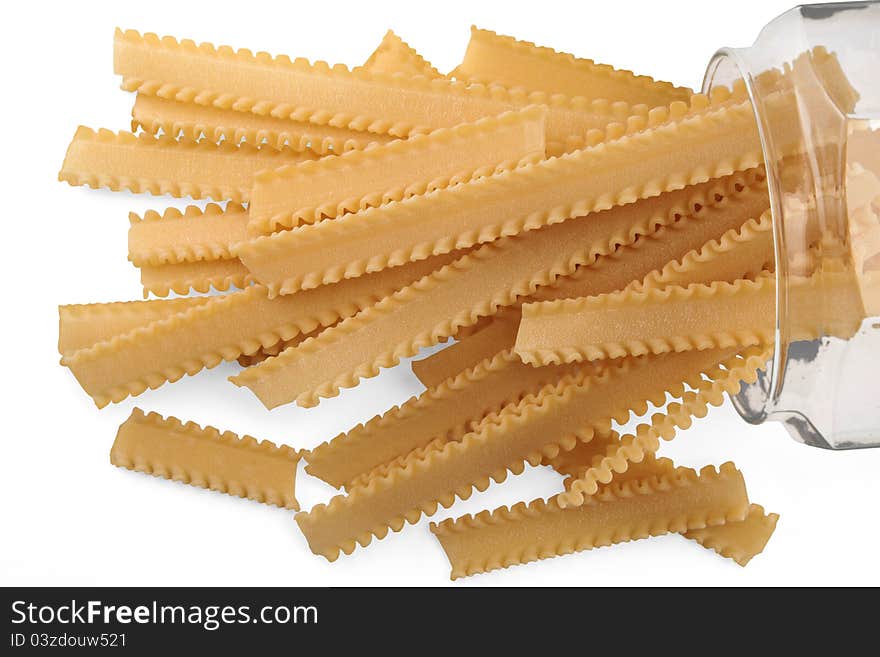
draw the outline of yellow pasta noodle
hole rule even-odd
[[[461,327],[454,335],[455,339],[467,337],[481,330],[489,325],[493,321],[495,317],[508,314],[509,311],[505,310],[499,311],[498,315],[485,317],[480,319],[475,323],[465,327]]]
[[[204,293],[214,289],[224,291],[232,287],[243,288],[254,282],[254,278],[243,264],[231,253],[233,245],[247,237],[248,212],[241,204],[229,203],[225,209],[210,203],[203,211],[196,206],[189,206],[182,212],[172,207],[161,214],[148,210],[141,219],[135,213],[130,214],[129,245],[129,260],[140,269],[141,279],[145,294],[152,293],[158,296],[166,296],[171,293],[187,294],[192,290]]]
[[[569,135],[580,135],[641,110],[623,102],[595,101],[491,86],[471,85],[442,78],[434,79],[402,73],[375,73],[362,68],[351,71],[347,67],[278,56],[204,44],[131,31],[117,31],[114,42],[114,71],[123,77],[123,89],[169,99],[287,119],[403,137],[486,117],[534,104],[548,105],[547,141],[560,145]]]
[[[495,173],[499,164],[502,170],[521,160],[536,161],[544,158],[544,122],[546,111],[541,106],[526,109],[434,131],[430,133],[346,153],[339,156],[265,171],[256,176],[250,206],[250,229],[256,233],[270,233],[279,229],[314,223],[322,219],[381,205]]]
[[[107,187],[114,191],[124,189],[139,193],[166,194],[219,200],[246,201],[249,196],[254,174],[261,170],[310,159],[315,157],[288,149],[258,148],[249,145],[215,144],[208,142],[179,142],[170,138],[111,131],[102,129],[96,132],[81,125],[76,132],[67,152],[58,179],[73,185],[86,185],[94,188]]]
[[[268,358],[276,356],[286,349],[297,345],[310,337],[314,337],[327,328],[322,326],[310,332],[298,334],[292,338],[285,340],[280,340],[268,347],[262,347],[252,354],[243,354],[237,358],[237,362],[243,367],[250,367],[264,361]]]
[[[423,514],[432,515],[440,505],[448,508],[457,497],[466,499],[474,489],[485,490],[491,481],[503,482],[509,471],[518,474],[527,462],[536,465],[545,457],[552,458],[562,449],[572,449],[578,440],[588,442],[596,430],[607,431],[612,420],[626,422],[632,412],[645,413],[648,401],[661,405],[669,394],[682,395],[684,384],[697,384],[702,370],[712,368],[731,352],[694,351],[685,353],[624,362],[592,377],[584,373],[568,376],[492,416],[488,416],[471,432],[458,441],[446,443],[441,450],[415,451],[383,476],[370,478],[363,486],[352,488],[348,495],[335,496],[327,505],[319,504],[296,518],[313,551],[332,561],[342,552],[349,555],[358,544],[366,547],[374,537],[383,538],[389,530],[400,531],[406,522],[415,523]]]
[[[725,463],[717,470],[709,465],[698,473],[687,468],[677,468],[673,474],[656,476],[609,485],[593,496],[581,507],[562,509],[554,498],[518,504],[430,525],[451,562],[453,579],[626,541],[674,532],[685,532],[744,520],[748,514],[749,504],[744,481],[740,472],[730,463]]]
[[[145,414],[136,407],[130,416],[120,427],[110,453],[110,460],[113,465],[294,510],[300,509],[294,492],[297,463],[300,457],[298,451],[286,446],[278,446],[268,441],[259,441],[249,436],[240,437],[231,432],[221,432],[211,427],[202,428],[192,422],[184,423],[173,417],[165,419],[155,413]]]
[[[231,252],[233,245],[247,237],[248,210],[239,204],[231,203],[224,209],[215,204],[208,204],[204,210],[191,205],[183,211],[171,207],[161,214],[154,211],[147,211],[142,218],[131,212],[128,236],[129,259],[135,266],[172,264],[187,262],[235,259]]]
[[[254,286],[230,295],[214,297],[205,303],[172,316],[129,331],[63,357],[61,363],[69,367],[81,385],[99,407],[179,379],[236,358],[331,323],[364,308],[454,256],[443,256],[438,260],[423,262],[414,267],[396,268],[365,279],[361,282],[348,281],[338,286],[326,286],[297,295],[271,299],[264,287]]]
[[[257,146],[264,144],[277,149],[288,147],[296,151],[307,151],[320,155],[336,154],[362,148],[373,143],[386,143],[394,139],[389,135],[383,135],[327,125],[317,125],[306,122],[202,105],[138,93],[132,108],[132,130],[141,129],[150,134],[162,133],[169,136],[197,140],[203,136],[211,142],[228,141],[235,144],[243,142]]]
[[[440,253],[513,235],[681,188],[760,165],[762,158],[752,110],[748,103],[725,104],[728,95],[721,94],[707,110],[708,100],[696,95],[690,111],[684,103],[674,104],[672,113],[659,109],[646,119],[630,122],[633,133],[607,139],[596,146],[531,165],[514,168],[477,180],[383,206],[269,236],[262,236],[238,246],[236,253],[260,281],[282,295]]]
[[[681,285],[685,274],[694,282],[735,279],[758,273],[772,257],[771,220],[766,212],[759,221],[750,220],[741,226],[737,223],[751,211],[759,212],[770,203],[761,182],[746,183],[739,177],[707,194],[707,204],[699,204],[699,210],[684,214],[673,223],[660,227],[656,232],[642,235],[632,244],[625,245],[547,286],[537,289],[527,300],[551,300],[595,295],[615,291],[633,283],[661,287],[676,281]],[[518,308],[512,311],[507,323],[500,322],[463,338],[456,344],[412,364],[413,371],[426,387],[431,387],[503,349],[513,347],[521,316]],[[730,243],[741,247],[747,239],[747,251],[739,249],[734,260]],[[703,266],[710,255],[714,256],[710,266]],[[681,264],[674,258],[685,257],[687,262]],[[725,246],[714,243],[716,235]],[[698,252],[688,254],[702,244]],[[648,281],[639,280],[647,275]]]
[[[733,177],[707,191],[703,200],[695,202],[694,207],[671,224],[661,226],[657,231],[640,236],[634,243],[622,246],[613,253],[599,259],[590,267],[580,267],[573,273],[558,280],[554,285],[540,288],[524,302],[559,300],[612,292],[630,285],[636,285],[656,270],[662,270],[693,252],[710,248],[715,240],[733,240],[744,227],[752,226],[752,218],[761,216],[769,207],[766,185],[759,173],[752,172],[758,179]],[[741,276],[759,272],[767,257],[744,258],[742,267],[733,267]],[[723,274],[719,266],[713,265],[713,270],[704,275]],[[751,249],[750,255],[761,256],[760,248]]]
[[[216,201],[129,215],[128,260],[138,269],[144,296],[200,293],[204,296],[59,306],[58,348],[62,363],[99,408],[234,360],[232,384],[249,389],[268,410],[291,402],[307,408],[447,340],[449,347],[411,365],[426,391],[306,451],[134,409],[118,430],[109,459],[116,466],[290,509],[312,552],[332,562],[531,466],[550,465],[565,480],[545,498],[430,525],[452,565],[452,578],[672,531],[744,566],[765,548],[779,517],[749,502],[742,475],[731,462],[697,472],[657,456],[662,444],[767,374],[784,312],[797,320],[782,342],[851,336],[880,303],[880,186],[870,122],[854,120],[846,162],[846,214],[834,213],[842,199],[784,193],[770,197],[757,116],[745,81],[705,94],[472,26],[465,59],[446,76],[390,29],[362,66],[339,65],[116,29],[112,65],[133,102],[130,133],[77,128],[57,177],[71,185]],[[774,145],[787,171],[808,171],[793,87],[818,76],[835,106],[852,113],[859,97],[834,55],[819,47],[760,77],[764,119],[774,122]],[[328,501],[301,512],[295,494],[296,470],[304,457],[307,472],[340,490]],[[777,262],[772,203],[785,209],[789,259]],[[834,154],[840,144],[821,142],[815,148]],[[777,286],[775,266],[785,267],[785,286]],[[802,181],[782,180],[781,189],[802,189]]]
[[[775,514],[766,514],[761,505],[751,504],[747,516],[741,521],[730,521],[723,524],[686,532],[682,535],[723,556],[732,560],[744,567],[753,557],[762,552],[773,533],[779,516]],[[650,454],[646,454],[640,463],[630,462],[628,469],[621,473],[615,473],[613,479],[614,484],[641,479],[653,476],[669,476],[676,470],[673,462],[666,458],[657,458]],[[582,443],[571,452],[560,454],[556,461],[566,472],[577,471],[581,468],[589,469],[591,461],[601,457],[605,449],[598,451],[592,447],[597,442],[599,448],[604,447],[598,436],[589,443]],[[612,431],[607,438],[612,442],[621,440]],[[566,489],[570,486],[574,479],[570,475],[565,482]]]
[[[706,380],[698,382],[694,390],[685,391],[679,401],[669,403],[662,413],[653,414],[650,424],[639,425],[635,432],[606,447],[604,454],[592,460],[588,467],[579,472],[573,481],[568,482],[565,492],[558,496],[558,503],[562,508],[583,504],[585,497],[595,493],[600,483],[609,483],[616,474],[625,473],[631,463],[641,461],[645,454],[654,453],[659,447],[659,439],[672,440],[678,428],[688,429],[694,417],[700,418],[706,415],[710,406],[720,406],[723,402],[725,393],[734,395],[739,392],[742,380],[753,384],[757,379],[757,371],[765,368],[771,353],[769,349],[751,349],[726,361],[720,366],[705,372]]]
[[[412,370],[420,381],[428,388],[432,388],[468,369],[478,363],[493,356],[514,343],[520,316],[516,313],[511,317],[501,315],[492,318],[489,324],[471,335],[461,338],[457,343],[423,359],[412,362]]]
[[[696,541],[708,549],[712,549],[722,556],[732,559],[741,566],[745,566],[753,557],[762,552],[773,533],[779,518],[778,514],[765,512],[761,505],[751,504],[746,518],[739,522],[728,522],[720,526],[692,529],[684,533],[685,537]]]
[[[138,93],[132,111],[132,131],[140,129],[155,135],[161,130],[164,134],[174,137],[180,136],[195,140],[202,137],[215,142],[226,140],[233,143],[246,142],[255,145],[266,143],[279,149],[287,145],[297,151],[310,151],[320,155],[336,154],[362,148],[372,143],[385,143],[393,139],[390,135],[382,135],[332,126],[261,115],[246,111],[239,111],[189,103]],[[363,68],[386,73],[402,72],[433,77],[442,77],[431,65],[390,30]]]
[[[681,404],[673,401],[664,412],[653,415],[651,432],[647,432],[641,426],[637,435],[615,440],[613,447],[604,432],[597,432],[589,443],[578,443],[571,451],[604,455],[600,459],[575,471],[586,479],[594,477],[607,483],[611,478],[611,472],[628,472],[634,462],[651,454],[659,448],[658,435],[669,441],[674,437],[676,423],[684,428],[689,425],[691,415],[704,416],[708,402],[718,406],[722,399],[716,390],[733,389],[734,385],[715,380],[710,387],[714,394],[685,392]],[[535,368],[528,374],[526,364],[517,363],[512,367],[504,367],[512,358],[510,352],[503,352],[456,377],[456,383],[465,379],[466,384],[457,390],[458,394],[485,395],[484,388],[500,385],[514,391],[520,390],[519,398],[537,388],[533,385],[531,391],[523,383],[530,383],[536,380],[559,381],[566,373],[587,372],[581,364]],[[398,441],[400,455],[354,478],[346,487],[363,486],[372,478],[384,476],[393,469],[402,465],[416,451],[424,457],[428,452],[442,449],[449,440],[458,440],[477,425],[477,420],[471,420],[464,429],[449,422],[446,426],[453,427],[447,435],[440,435],[422,447],[405,453],[407,443]],[[724,378],[736,382],[742,379],[753,380],[755,371],[768,360],[766,354],[758,359],[753,358]],[[377,440],[365,446],[374,454],[388,455],[384,450],[385,436],[380,433]],[[553,459],[544,457],[542,463],[557,465],[569,462],[568,453],[560,451]],[[452,397],[445,388],[453,382],[446,382],[431,393],[446,399]],[[382,418],[396,431],[395,414],[393,409]],[[418,411],[430,415],[438,409],[428,401]],[[598,362],[593,373],[600,373],[607,363]],[[499,380],[499,376],[519,378],[520,386],[513,380]],[[453,411],[448,418],[454,421],[457,414]],[[363,453],[364,443],[355,443]],[[499,411],[493,411],[482,416],[497,415]],[[571,458],[577,460],[582,456],[574,453]],[[349,448],[348,443],[339,446]],[[378,429],[384,428],[380,421]],[[333,458],[338,454],[331,451]]]
[[[685,189],[544,228],[525,235],[510,237],[488,244],[385,299],[316,337],[230,379],[236,384],[249,387],[269,408],[292,401],[304,406],[316,405],[320,398],[337,395],[340,388],[354,386],[361,377],[375,376],[381,367],[395,366],[400,358],[412,356],[423,346],[433,345],[455,334],[461,327],[475,324],[480,318],[492,314],[575,270],[577,266],[587,265],[663,225],[675,222],[681,216],[707,204],[706,196],[725,186],[713,184]],[[729,203],[724,208],[736,215],[736,226],[766,207],[764,191],[742,195],[743,204]],[[736,188],[739,182],[728,180]]]
[[[672,260],[665,266],[648,274],[643,280],[636,281],[629,286],[631,290],[643,290],[647,288],[663,288],[671,286],[685,286],[696,283],[707,284],[717,281],[733,282],[739,279],[756,277],[764,271],[773,269],[774,263],[772,214],[767,210],[758,219],[751,219],[738,228],[727,231],[717,240],[711,240],[697,250],[691,251],[679,260]]]
[[[58,348],[61,355],[72,353],[133,329],[170,316],[207,302],[208,297],[193,297],[176,299],[64,305],[59,306],[59,337]]]
[[[496,82],[509,86],[582,97],[619,99],[634,104],[646,104],[651,107],[665,105],[678,100],[687,100],[692,93],[690,89],[676,87],[667,82],[657,81],[647,76],[641,76],[587,59],[582,59],[547,48],[482,29],[472,27],[470,41],[463,61],[452,73],[456,78],[480,82]]]
[[[774,339],[776,293],[774,277],[766,275],[755,280],[719,281],[706,285],[671,286],[663,289],[629,290],[594,297],[524,305],[522,322],[517,336],[516,351],[525,362],[544,365],[556,363],[619,357],[625,355],[764,344],[772,344]],[[798,307],[798,324],[793,328],[792,339],[814,339],[824,334],[842,336],[851,335],[864,317],[864,310],[851,271],[820,272],[810,277],[791,279],[788,291],[788,302]]]
[[[630,462],[628,469],[624,472],[615,474],[613,478],[614,483],[644,479],[648,477],[655,476],[671,475],[675,472],[676,467],[672,460],[667,458],[659,458],[650,453],[646,453],[640,462]],[[620,440],[619,435],[615,432],[610,432],[610,437],[614,440]],[[571,479],[569,476],[564,482],[564,487],[567,487]],[[587,448],[591,443],[581,444]]]
[[[412,75],[420,75],[429,78],[440,78],[445,77],[414,49],[391,30],[387,30],[380,44],[364,64],[364,68],[370,71],[378,73],[406,73]]]
[[[308,455],[308,472],[337,487],[348,486],[358,477],[398,457],[431,443],[434,439],[455,440],[469,432],[487,414],[499,411],[505,406],[575,371],[571,366],[536,368],[521,363],[510,351],[502,352],[453,378],[391,410],[313,449]]]
[[[256,281],[249,271],[237,258],[226,260],[214,260],[154,265],[143,264],[139,268],[145,298],[150,293],[164,298],[173,292],[182,295],[188,294],[192,291],[207,293],[213,288],[219,291],[226,291],[233,287],[243,289]]]
[[[542,464],[551,467],[560,474],[564,476],[564,485],[566,489],[578,477],[591,467],[595,459],[603,457],[611,447],[615,447],[621,444],[621,437],[619,433],[613,430],[607,431],[597,431],[589,442],[579,442],[570,450],[561,450],[551,458],[544,458]],[[651,454],[646,454],[644,459],[648,459]]]
[[[755,383],[758,369],[764,369],[769,357],[769,350],[749,350],[743,354],[733,356],[721,365],[705,372],[706,380],[698,383],[695,390],[685,390],[678,401],[669,402],[663,410],[652,415],[648,424],[639,424],[634,433],[619,437],[616,432],[599,430],[588,443],[579,442],[570,452],[561,451],[551,458],[544,455],[541,462],[563,469],[570,475],[565,481],[566,491],[558,497],[561,507],[582,505],[585,496],[596,493],[599,483],[606,484],[621,477],[643,476],[649,472],[642,464],[660,448],[660,439],[672,440],[679,428],[688,429],[694,419],[706,416],[709,406],[720,406],[723,402],[725,393],[736,394],[742,381]],[[442,450],[449,440],[439,437],[408,455],[400,456],[358,477],[347,488],[366,485],[371,478],[384,477],[394,469],[402,466],[417,453],[424,460],[429,452]]]

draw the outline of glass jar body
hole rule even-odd
[[[743,80],[754,108],[765,157],[774,228],[776,286],[776,334],[773,360],[756,383],[744,386],[733,402],[747,422],[782,421],[794,438],[809,445],[835,449],[880,446],[880,253],[880,84],[875,81],[880,64],[880,2],[855,2],[798,6],[766,25],[751,48],[719,50],[708,67],[703,91]]]

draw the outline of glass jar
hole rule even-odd
[[[741,416],[751,423],[780,420],[795,439],[809,445],[834,449],[880,446],[880,163],[880,2],[850,2],[798,6],[768,24],[751,47],[719,49],[707,69],[703,90],[744,80],[756,115],[764,153],[774,225],[776,285],[776,336],[773,360],[755,384],[745,385],[733,401]]]

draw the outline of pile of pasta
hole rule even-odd
[[[773,239],[760,139],[744,88],[717,89],[709,96],[474,27],[464,60],[445,76],[390,31],[363,67],[351,68],[128,31],[115,34],[114,65],[124,90],[135,93],[131,132],[77,129],[58,177],[67,183],[223,202],[131,216],[127,258],[139,269],[146,300],[60,307],[61,360],[100,408],[231,360],[243,367],[230,381],[253,392],[268,409],[292,402],[307,408],[436,344],[448,346],[411,364],[425,392],[307,452],[135,410],[119,431],[110,456],[113,464],[300,511],[293,492],[297,463],[343,492],[295,517],[313,552],[331,561],[524,470],[526,464],[549,466],[565,476],[564,487],[545,498],[431,524],[457,577],[624,541],[676,532],[744,565],[766,545],[778,518],[749,501],[742,475],[730,462],[696,472],[656,455],[661,445],[760,374],[771,354],[774,328]]]

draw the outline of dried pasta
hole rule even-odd
[[[254,286],[229,295],[214,297],[207,302],[174,315],[131,330],[61,358],[99,408],[183,377],[254,352],[259,349],[330,324],[367,306],[454,256],[442,256],[439,260],[422,262],[413,267],[393,269],[359,281],[348,281],[339,286],[326,286],[297,295],[272,299],[264,287]]]
[[[148,134],[136,135],[126,132],[115,133],[104,129],[96,131],[81,126],[76,132],[67,152],[58,178],[72,185],[86,185],[94,188],[107,187],[114,191],[125,189],[138,193],[165,194],[239,202],[248,200],[254,175],[261,170],[310,159],[315,156],[287,149],[259,148],[245,144],[237,145],[222,143],[179,141],[166,137],[154,137]]]
[[[748,514],[749,504],[742,474],[730,463],[725,463],[717,470],[709,465],[698,473],[686,468],[678,468],[672,474],[608,485],[581,507],[562,509],[555,498],[524,503],[430,525],[451,563],[453,579],[547,558],[671,532],[687,532],[744,520]]]
[[[359,477],[390,461],[427,445],[436,439],[447,441],[460,439],[488,414],[499,411],[505,406],[518,401],[527,394],[537,392],[546,385],[576,371],[572,366],[536,368],[524,364],[511,352],[505,351],[393,409],[312,450],[308,455],[308,472],[337,487],[350,485]]]
[[[268,441],[259,441],[249,436],[240,437],[230,432],[221,432],[211,427],[202,428],[190,422],[184,423],[172,417],[166,419],[155,413],[145,414],[136,407],[129,418],[120,427],[110,453],[110,460],[113,465],[202,487],[298,511],[299,505],[295,497],[295,478],[299,452],[287,446],[277,446]]]
[[[322,326],[310,332],[298,334],[292,338],[285,340],[280,340],[268,347],[262,347],[252,354],[243,354],[237,358],[237,362],[243,367],[250,367],[264,361],[268,358],[274,357],[286,349],[297,345],[310,337],[314,337],[327,328]]]
[[[237,254],[261,282],[283,295],[445,252],[535,230],[581,216],[755,167],[762,161],[752,109],[746,102],[733,103],[726,94],[719,94],[714,103],[695,95],[690,108],[681,102],[630,124],[631,133],[618,136],[617,126],[596,146],[527,166],[504,170],[494,175],[385,206],[366,210],[292,231],[257,238],[238,246]]]
[[[773,533],[779,518],[778,514],[765,512],[762,506],[751,503],[747,516],[740,522],[728,522],[720,526],[689,530],[684,533],[685,537],[693,540],[725,557],[732,559],[741,566],[746,566],[753,557],[762,552]]]
[[[776,306],[798,309],[800,322],[788,339],[851,335],[880,302],[880,185],[868,134],[854,134],[847,164],[849,227],[819,225],[812,216],[841,200],[785,195],[777,199],[804,248],[778,264],[761,137],[745,83],[706,94],[474,27],[464,59],[446,76],[390,29],[363,65],[354,68],[117,29],[114,38],[114,70],[133,97],[130,133],[79,127],[67,150],[58,179],[74,185],[214,200],[210,203],[129,215],[127,259],[139,270],[144,296],[183,297],[59,306],[60,359],[99,408],[231,360],[242,367],[230,382],[248,389],[269,409],[291,402],[309,408],[429,347],[448,341],[449,347],[411,365],[426,391],[305,452],[135,409],[119,428],[109,459],[118,466],[290,509],[312,552],[332,561],[532,466],[549,465],[565,478],[549,497],[430,525],[458,577],[672,531],[743,565],[765,548],[779,517],[749,502],[741,473],[730,463],[696,472],[658,456],[661,446],[747,384],[757,383],[773,354]],[[788,163],[809,167],[799,145],[791,85],[806,74],[820,77],[838,106],[852,111],[858,96],[833,53],[817,47],[784,69],[761,74],[766,117],[781,123],[776,149]],[[300,458],[308,473],[342,490],[326,503],[300,512],[294,486]],[[786,267],[786,287],[776,289],[776,265]]]
[[[656,81],[647,76],[641,76],[587,59],[582,59],[525,41],[521,41],[486,30],[472,27],[470,41],[462,63],[451,74],[460,79],[481,82],[497,82],[508,86],[592,98],[615,98],[634,104],[646,104],[651,107],[667,105],[675,101],[686,101],[693,92],[689,89],[677,87],[668,82]]]
[[[636,241],[598,259],[593,263],[536,290],[526,301],[564,299],[608,293],[632,285],[662,286],[675,280],[682,284],[685,273],[691,282],[710,282],[714,280],[732,280],[759,273],[772,258],[771,221],[766,211],[758,221],[750,219],[741,225],[737,223],[751,212],[760,213],[769,204],[763,182],[736,176],[706,192],[704,201],[694,201],[691,211],[682,214],[672,223],[662,226],[654,232],[640,235]],[[498,323],[489,331],[464,337],[460,342],[412,365],[413,371],[426,386],[430,387],[492,355],[502,348],[513,348],[519,328],[521,314],[518,307],[513,314],[516,323]],[[747,250],[732,251],[730,244],[741,246],[748,239]],[[680,257],[687,262],[678,264]],[[716,243],[716,237],[725,247]]]
[[[580,440],[588,443],[596,431],[607,431],[613,419],[624,423],[632,412],[644,413],[648,402],[662,404],[668,394],[682,395],[686,384],[698,385],[702,371],[711,369],[731,355],[728,351],[693,351],[637,361],[629,361],[604,369],[599,375],[590,375],[589,370],[568,376],[505,408],[495,416],[486,417],[475,429],[460,440],[444,444],[441,449],[416,450],[382,476],[370,478],[365,484],[297,516],[296,520],[314,552],[333,562],[341,553],[350,554],[358,545],[367,546],[374,536],[381,539],[391,530],[398,531],[408,522],[415,523],[423,514],[432,515],[440,506],[449,507],[457,498],[466,499],[474,489],[485,490],[491,481],[502,482],[509,472],[521,473],[526,463],[539,464],[544,456],[552,458],[561,450],[571,449]]]
[[[128,258],[135,266],[158,265],[217,260],[233,260],[232,247],[237,243],[247,238],[248,210],[240,204],[230,203],[225,209],[215,204],[208,204],[204,210],[191,205],[183,211],[171,207],[161,214],[154,211],[147,211],[142,218],[134,213],[130,214],[130,226],[128,234]]]
[[[775,529],[779,516],[773,513],[767,514],[761,505],[751,504],[747,515],[742,521],[728,521],[721,525],[709,526],[684,532],[683,536],[744,566],[765,548]],[[597,458],[601,459],[608,446],[597,437],[589,443],[582,443],[571,452],[561,454],[554,460],[553,467],[566,473],[576,473],[588,468]],[[643,479],[653,476],[669,476],[676,470],[673,462],[667,458],[657,458],[647,452],[639,463],[630,462],[626,471],[613,474],[613,479],[602,484],[619,483]],[[575,480],[577,474],[568,477],[564,483],[567,490]],[[605,438],[612,442],[620,440],[614,431]]]
[[[149,210],[142,218],[132,213],[130,217],[129,240],[129,260],[140,269],[141,281],[145,292],[166,297],[169,293],[187,294],[192,290],[203,293],[213,289],[224,291],[232,287],[243,288],[256,281],[247,269],[231,252],[234,245],[247,237],[248,212],[241,204],[229,203],[224,209],[215,204],[208,204],[204,210],[190,205],[183,212],[172,207],[161,214]]]
[[[58,350],[62,355],[72,353],[133,329],[173,315],[209,301],[207,297],[194,297],[162,300],[136,301],[84,304],[59,305],[59,335]]]
[[[346,153],[336,157],[267,170],[256,176],[249,210],[251,231],[255,233],[271,233],[281,229],[315,223],[322,219],[381,205],[489,175],[524,162],[534,162],[544,158],[544,107],[531,107],[526,109],[434,131],[430,133]]]
[[[429,78],[441,78],[445,77],[413,48],[392,31],[388,30],[380,44],[364,64],[364,68],[370,71],[378,73],[405,73],[416,76],[423,76]]]
[[[160,297],[166,297],[173,293],[185,295],[193,291],[203,293],[210,292],[212,288],[219,291],[227,291],[233,288],[243,289],[255,282],[253,275],[237,258],[226,260],[213,260],[154,265],[144,264],[139,267],[141,284],[143,288],[145,298],[151,293]]]
[[[741,226],[727,231],[718,239],[710,240],[699,249],[688,252],[681,259],[673,260],[663,267],[648,274],[645,278],[630,285],[630,289],[663,288],[671,286],[685,286],[696,283],[709,284],[716,281],[732,282],[739,279],[754,278],[763,272],[772,270],[774,266],[772,219],[769,209],[756,219],[750,219]]]
[[[392,367],[403,357],[413,356],[423,346],[433,345],[455,334],[461,327],[471,325],[564,276],[607,255],[687,213],[693,213],[696,204],[703,211],[705,195],[719,189],[715,184],[694,189],[688,188],[540,229],[526,236],[513,236],[490,243],[390,296],[316,337],[230,379],[236,384],[249,387],[269,408],[293,401],[303,406],[315,406],[320,398],[334,396],[341,388],[354,386],[361,377],[375,376],[381,367]],[[741,203],[724,204],[722,212],[734,214],[736,226],[767,207],[764,195],[744,193]]]
[[[629,290],[593,297],[525,305],[517,341],[517,352],[524,361],[541,365],[618,357],[629,354],[662,353],[695,349],[772,344],[774,339],[776,291],[774,277],[763,275],[754,280],[720,281],[683,287],[674,285],[661,289]],[[855,332],[865,315],[858,289],[851,271],[819,272],[809,277],[793,278],[789,284],[788,301],[799,308],[798,325],[793,327],[792,340],[811,340],[823,335],[849,336]],[[718,317],[726,318],[719,326]]]
[[[133,131],[139,129],[154,135],[161,133],[169,136],[197,140],[203,137],[212,142],[228,141],[235,144],[243,142],[258,146],[262,144],[278,149],[288,147],[295,151],[310,152],[320,156],[340,153],[363,148],[374,143],[387,143],[395,138],[389,136],[327,125],[320,125],[271,116],[220,108],[138,93],[133,105],[131,125]]]
[[[337,154],[391,141],[394,137],[329,125],[318,125],[305,121],[300,121],[179,101],[138,93],[132,111],[132,130],[141,129],[151,134],[163,133],[175,137],[179,136],[195,140],[202,137],[215,142],[226,140],[233,143],[246,142],[254,145],[267,144],[279,149],[287,146],[297,151],[309,151],[320,155]],[[430,77],[443,77],[423,58],[390,30],[364,66],[365,70],[387,73],[399,72]]]
[[[426,388],[432,388],[468,369],[478,363],[499,353],[499,347],[503,348],[507,345],[513,345],[518,327],[520,317],[519,313],[512,313],[512,316],[502,315],[491,318],[488,325],[468,336],[456,337],[457,343],[423,359],[413,361],[411,365],[412,371]]]
[[[770,355],[769,350],[752,349],[731,358],[720,367],[708,372],[705,380],[693,386],[694,390],[684,391],[679,401],[669,403],[664,411],[653,416],[649,425],[640,425],[634,434],[626,436],[606,450],[604,455],[590,463],[589,467],[580,472],[558,497],[560,507],[577,506],[583,503],[586,497],[595,493],[599,483],[608,483],[616,473],[626,472],[630,463],[640,461],[643,454],[655,452],[659,446],[659,439],[672,440],[678,428],[689,428],[694,417],[705,417],[710,406],[721,406],[725,393],[733,395],[739,392],[741,382],[755,383],[759,370],[764,368]]]
[[[114,71],[123,77],[123,89],[175,100],[239,111],[406,138],[416,134],[536,104],[548,106],[547,141],[560,145],[571,135],[581,135],[592,129],[601,129],[640,110],[626,103],[576,98],[506,88],[495,85],[470,85],[441,78],[413,77],[403,73],[388,74],[299,59],[220,47],[146,33],[117,30],[114,42]]]

